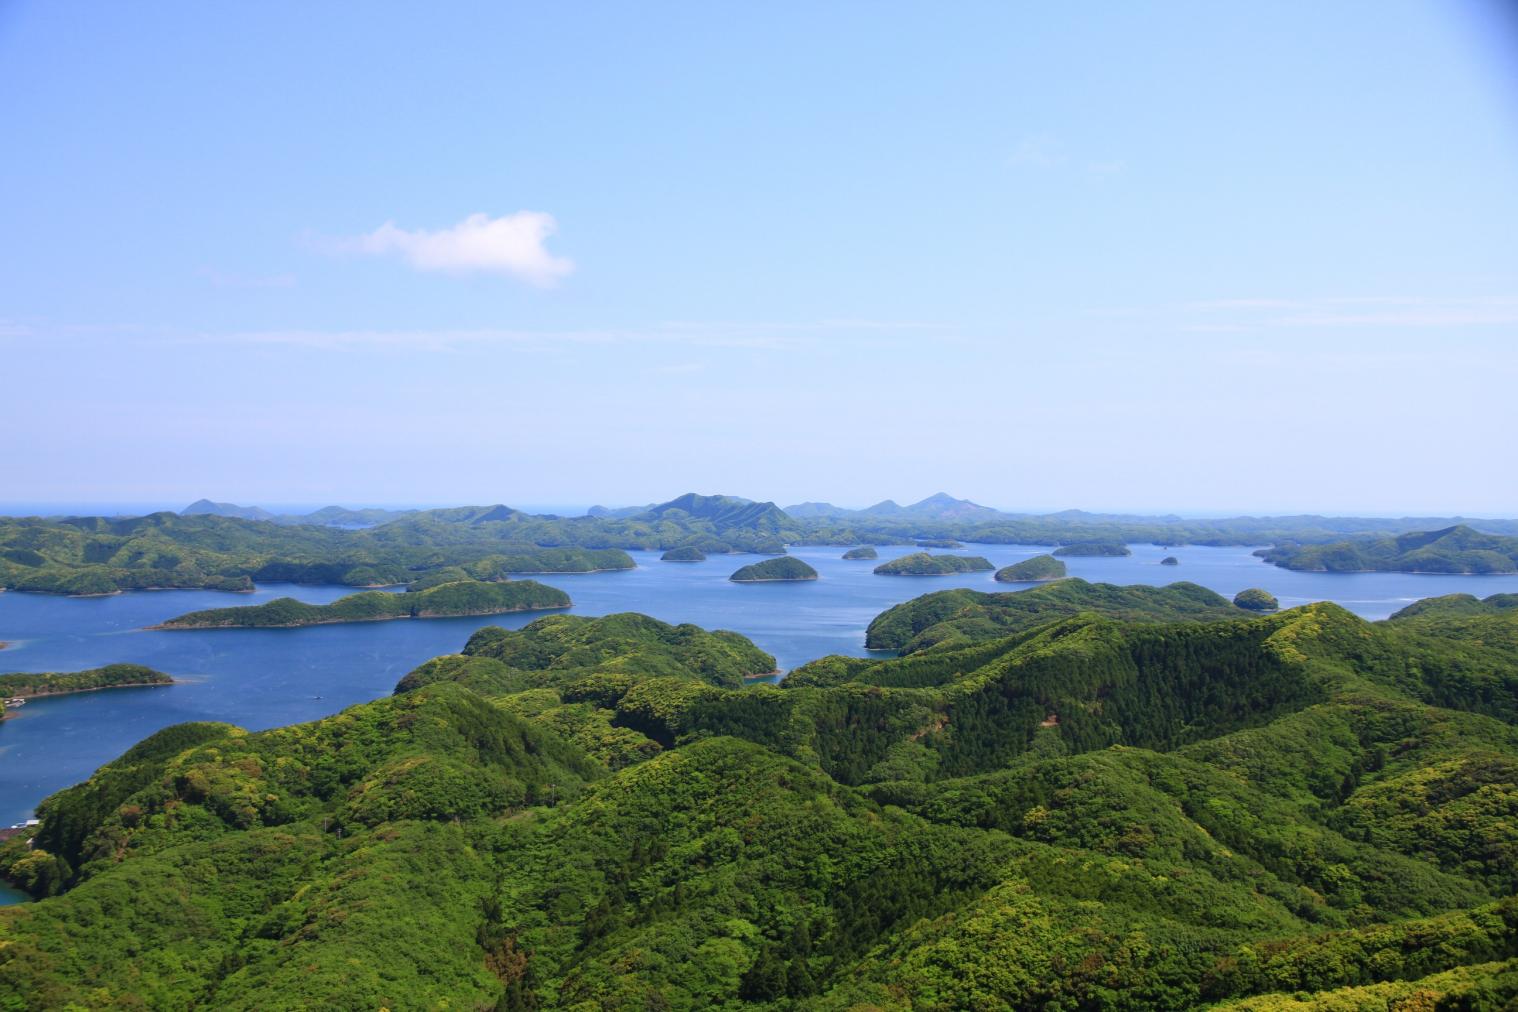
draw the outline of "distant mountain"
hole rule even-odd
[[[1007,516],[1000,511],[940,492],[909,506],[902,506],[893,500],[887,499],[863,509],[848,509],[824,502],[808,502],[786,507],[785,512],[792,518],[805,520],[862,518],[873,519],[940,520],[993,520]]]
[[[903,509],[904,513],[916,517],[936,519],[989,519],[1001,516],[1001,512],[995,509],[977,504],[965,499],[957,499],[941,491]]]
[[[414,519],[427,520],[443,523],[476,525],[491,522],[503,522],[518,519],[527,519],[530,515],[502,504],[496,504],[488,506],[469,506],[418,511],[411,515]]]
[[[649,508],[639,515],[662,517],[677,510],[695,518],[709,521],[719,530],[730,528],[742,528],[770,532],[793,526],[791,518],[773,502],[755,502],[744,498],[720,495],[705,496],[694,493],[689,493]]]
[[[794,519],[805,520],[835,518],[858,512],[845,509],[826,502],[806,502],[784,507],[784,512]]]
[[[413,515],[417,510],[392,510],[380,508],[367,508],[353,509],[332,505],[301,516],[282,516],[278,518],[281,523],[303,523],[343,527],[363,527],[374,526]]]
[[[593,518],[614,519],[623,519],[642,514],[654,508],[653,503],[647,506],[611,508],[598,505],[592,506],[586,511],[586,515]]]
[[[228,503],[215,502],[202,498],[180,511],[180,515],[188,516],[203,515],[213,515],[247,520],[272,521],[276,519],[276,515],[259,507],[246,507]]]

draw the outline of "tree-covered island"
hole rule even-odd
[[[733,582],[743,583],[797,581],[807,581],[819,579],[817,571],[802,560],[787,556],[767,560],[741,567],[728,578]]]
[[[873,570],[874,574],[893,576],[931,576],[994,570],[994,566],[983,557],[944,554],[936,555],[925,552],[916,552],[881,564]]]
[[[1067,574],[1067,568],[1064,562],[1048,554],[1044,554],[1015,563],[996,571],[994,578],[997,582],[1010,583],[1025,583],[1040,582],[1064,578]]]
[[[474,616],[567,608],[572,605],[569,596],[562,591],[530,580],[505,582],[459,581],[401,593],[369,591],[343,597],[327,605],[314,605],[286,597],[258,605],[195,611],[166,621],[150,628],[165,630],[252,628],[284,628],[357,622]]]

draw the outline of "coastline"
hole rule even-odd
[[[814,582],[818,580],[819,576],[809,576],[811,577],[788,578],[771,578],[749,579],[739,580],[730,578],[728,582],[741,583],[739,584],[752,583],[781,582]]]

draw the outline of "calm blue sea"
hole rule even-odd
[[[319,718],[350,705],[388,695],[401,676],[431,656],[459,651],[473,630],[489,623],[518,628],[538,615],[373,623],[288,630],[147,632],[143,627],[191,610],[264,601],[286,595],[319,604],[352,592],[350,588],[267,585],[250,596],[196,591],[161,591],[82,599],[0,592],[0,640],[13,644],[0,653],[0,671],[74,671],[119,661],[151,665],[184,682],[173,686],[114,690],[31,702],[0,726],[0,826],[20,822],[47,794],[86,778],[93,770],[162,726],[184,721],[213,720],[259,729]],[[726,577],[753,557],[717,557],[695,564],[660,563],[656,553],[633,553],[640,565],[633,571],[543,578],[571,594],[578,615],[639,611],[667,621],[738,630],[775,655],[782,670],[830,653],[862,655],[865,627],[884,608],[930,591],[954,587],[1007,590],[987,573],[915,578],[874,576],[872,562],[843,562],[840,548],[797,548],[791,553],[815,566],[822,578],[809,583],[731,584]],[[1288,606],[1330,599],[1369,619],[1380,619],[1418,598],[1457,592],[1485,595],[1518,590],[1518,576],[1459,576],[1296,573],[1266,565],[1244,548],[1160,548],[1135,544],[1131,558],[1067,559],[1070,574],[1094,581],[1153,584],[1190,580],[1229,596],[1249,586],[1264,587]],[[965,550],[1002,565],[1040,553],[1038,548],[976,545]],[[911,551],[898,546],[879,550],[883,561]],[[1182,560],[1178,569],[1158,565],[1170,553]]]

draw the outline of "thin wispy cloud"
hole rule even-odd
[[[503,345],[528,346],[639,344],[722,348],[777,349],[805,349],[821,343],[919,341],[927,324],[860,320],[826,320],[813,322],[756,323],[675,321],[634,328],[530,329],[498,328],[412,329],[286,329],[186,335],[165,338],[199,343],[212,341],[264,345],[282,345],[331,350],[362,348],[443,351]]]
[[[285,273],[269,275],[253,275],[219,271],[211,268],[203,268],[197,273],[214,288],[223,289],[282,289],[293,288],[296,284],[295,274]]]
[[[1182,309],[1196,318],[1186,329],[1200,331],[1243,330],[1270,328],[1459,327],[1518,324],[1518,297],[1507,296],[1456,298],[1393,296],[1358,296],[1294,300],[1290,299],[1250,298],[1205,301],[1189,304]]]
[[[1004,163],[1008,168],[1035,170],[1063,169],[1081,172],[1093,177],[1103,177],[1116,175],[1126,171],[1126,162],[1120,159],[1095,159],[1073,155],[1062,140],[1050,134],[1036,134],[1027,136],[1020,140]]]
[[[397,256],[419,271],[464,274],[486,274],[507,277],[540,287],[551,287],[574,271],[573,260],[550,253],[545,244],[557,232],[557,222],[551,214],[525,210],[493,218],[483,213],[472,214],[451,227],[436,230],[399,228],[394,222],[386,222],[374,231],[336,244],[338,250],[378,256]]]

